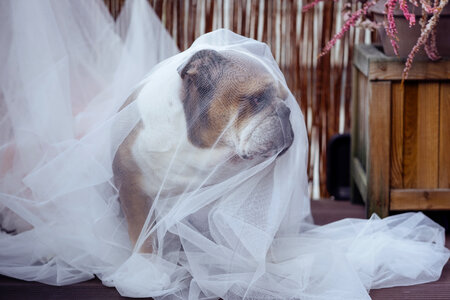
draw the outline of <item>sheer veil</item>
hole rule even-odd
[[[381,219],[374,215],[369,220],[347,219],[324,226],[315,226],[310,215],[306,169],[308,142],[303,116],[266,44],[222,30],[203,35],[187,50],[181,53],[145,0],[127,1],[118,19],[113,21],[102,1],[0,1],[0,199],[0,274],[55,285],[68,285],[98,276],[106,286],[114,286],[122,296],[187,299],[369,299],[369,289],[422,283],[437,280],[450,254],[444,246],[444,229],[420,213],[408,213]],[[149,198],[146,210],[136,212],[126,206],[133,194],[124,192],[124,183],[134,179],[123,173],[122,161],[136,163],[139,176],[138,192]],[[134,242],[132,238],[134,220],[131,216],[143,218]]]

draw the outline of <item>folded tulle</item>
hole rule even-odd
[[[0,74],[0,221],[3,230],[21,232],[28,229],[33,229],[14,236],[4,234],[0,236],[1,273],[13,277],[56,285],[70,284],[112,272],[131,254],[131,247],[112,178],[111,161],[118,146],[137,123],[139,117],[134,106],[127,107],[120,114],[116,113],[132,89],[156,63],[178,52],[176,45],[145,1],[128,1],[115,23],[102,1],[18,1],[1,1],[0,10],[1,69]]]
[[[303,233],[298,237],[275,239],[271,253],[276,262],[284,262],[297,259],[303,255],[318,255],[318,248],[325,257],[339,256],[341,262],[345,261],[348,271],[352,271],[366,290],[395,286],[408,285],[438,280],[442,269],[449,257],[449,250],[445,248],[445,230],[421,213],[406,213],[381,219],[374,214],[369,220],[355,219],[346,219],[313,229]],[[314,268],[324,266],[327,270],[323,275],[333,273],[331,261],[324,261],[313,265]]]
[[[410,213],[379,219],[375,214],[370,220],[354,219],[346,219],[324,226],[320,226],[297,235],[275,238],[266,257],[258,259],[222,249],[220,257],[205,254],[209,250],[197,247],[188,243],[183,244],[187,255],[193,279],[207,297],[218,296],[224,298],[238,298],[244,296],[253,299],[369,299],[367,291],[371,289],[414,284],[438,280],[443,267],[449,258],[449,252],[444,245],[444,229],[420,213]],[[223,266],[221,271],[210,269],[212,263]]]
[[[309,205],[307,175],[307,136],[303,116],[293,96],[287,90],[285,104],[289,109],[294,141],[287,152],[247,166],[237,173],[217,179],[216,172],[229,161],[219,161],[212,171],[177,194],[167,187],[187,168],[196,167],[179,151],[187,140],[185,132],[159,128],[170,116],[157,105],[163,101],[178,102],[178,92],[171,94],[172,90],[179,87],[180,69],[193,54],[206,49],[247,58],[261,65],[272,81],[287,89],[283,76],[266,45],[222,29],[202,36],[188,50],[179,54],[174,42],[145,1],[127,1],[117,21],[112,20],[102,1],[1,1],[0,2],[0,71],[0,224],[3,230],[18,234],[0,233],[0,274],[55,285],[66,285],[98,277],[106,286],[114,286],[122,296],[176,299],[369,299],[369,289],[422,283],[437,280],[450,255],[445,247],[444,229],[421,213],[408,213],[381,219],[374,215],[369,220],[346,219],[323,226],[312,225]],[[155,177],[163,179],[141,235],[148,235],[156,246],[154,253],[140,253],[129,240],[127,222],[118,199],[118,188],[114,182],[112,164],[118,148],[144,118],[143,110],[153,118],[148,124],[156,124],[147,137],[157,139],[148,155],[174,152],[167,165]],[[120,110],[129,94],[145,84],[149,103],[155,99],[155,106],[142,109],[142,102],[134,102]],[[213,154],[202,149],[205,153],[199,163],[207,164]],[[184,161],[188,167],[172,168],[172,164]],[[184,116],[173,119],[173,123],[185,123]]]

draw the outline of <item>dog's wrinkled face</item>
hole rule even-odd
[[[203,148],[222,147],[229,147],[243,159],[251,159],[257,157],[268,157],[284,151],[293,143],[293,131],[289,120],[290,110],[283,101],[288,97],[288,93],[282,85],[265,68],[261,63],[246,55],[231,51],[218,52],[213,50],[201,50],[194,54],[184,65],[180,66],[178,70],[183,82],[181,99],[182,99],[186,117],[188,132],[188,138],[193,145]]]

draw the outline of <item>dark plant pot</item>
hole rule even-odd
[[[416,15],[416,24],[410,28],[408,22],[403,15],[403,13],[398,7],[394,12],[394,17],[398,33],[399,57],[407,57],[420,36],[420,29],[421,27],[419,23],[421,16],[421,9],[412,5],[408,2],[408,10]],[[440,15],[437,26],[437,37],[436,42],[438,51],[441,56],[450,57],[450,6],[448,3]],[[381,23],[388,19],[385,13],[385,0],[379,0],[371,9],[375,21]],[[395,56],[395,54],[389,38],[386,33],[384,26],[381,26],[378,31],[383,47],[384,53],[389,56]],[[416,56],[416,58],[427,58],[426,54],[422,47]]]

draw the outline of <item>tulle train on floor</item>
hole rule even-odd
[[[267,46],[222,29],[200,37],[189,50],[179,54],[177,47],[145,0],[127,1],[117,21],[112,19],[102,1],[0,1],[0,175],[0,270],[0,274],[55,285],[66,285],[98,277],[108,286],[115,286],[122,296],[192,299],[369,299],[369,289],[422,283],[437,280],[450,255],[444,244],[444,229],[420,213],[408,213],[381,219],[374,215],[369,220],[347,219],[324,226],[312,225],[307,188],[307,138],[303,115],[290,92],[285,104],[290,108],[294,142],[286,153],[246,167],[241,172],[206,185],[222,167],[220,163],[196,185],[177,195],[165,190],[169,178],[180,175],[182,171],[168,168],[160,173],[164,179],[143,232],[154,237],[157,250],[153,253],[139,253],[131,244],[113,180],[112,162],[119,146],[142,118],[142,108],[133,103],[118,111],[128,96],[144,77],[151,96],[161,98],[173,88],[171,84],[177,67],[199,50],[212,49],[226,54],[232,52],[259,63],[287,89],[284,79]],[[175,153],[171,162],[187,159]]]

